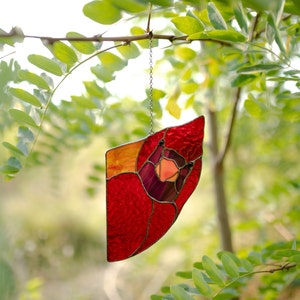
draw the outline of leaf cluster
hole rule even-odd
[[[250,281],[256,276],[263,274],[266,278],[270,278],[265,285],[260,287],[261,294],[266,294],[273,289],[273,292],[282,290],[288,282],[283,278],[288,277],[291,281],[299,275],[299,267],[300,251],[295,249],[296,242],[291,243],[280,243],[273,244],[264,248],[259,251],[252,251],[246,258],[240,258],[236,255],[230,252],[222,251],[217,254],[218,260],[216,264],[213,259],[208,256],[203,256],[201,262],[196,262],[192,271],[176,272],[177,276],[186,280],[186,283],[168,286],[162,288],[163,296],[157,295],[152,295],[151,300],[190,300],[201,295],[201,299],[214,299],[223,300],[239,298],[247,287]]]

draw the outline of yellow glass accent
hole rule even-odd
[[[106,167],[107,179],[118,174],[126,172],[136,172],[136,160],[144,140],[127,144],[111,149],[106,152]]]
[[[161,181],[174,181],[177,179],[179,172],[179,171],[174,161],[163,158],[157,166],[156,165],[155,172],[156,170],[157,175]]]

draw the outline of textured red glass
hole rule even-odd
[[[202,147],[204,132],[204,117],[202,116],[186,124],[164,129],[142,140],[113,148],[106,152],[106,176],[107,210],[107,259],[111,262],[125,259],[135,255],[145,250],[161,238],[169,229],[177,218],[183,206],[198,184],[202,166]]]

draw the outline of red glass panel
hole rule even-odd
[[[108,150],[106,154],[107,194],[107,255],[108,261],[115,261],[124,259],[142,252],[162,237],[176,220],[183,206],[196,187],[200,177],[202,162],[202,147],[204,131],[204,118],[203,116],[183,125],[164,129],[140,141],[121,146]]]

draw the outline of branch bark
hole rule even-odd
[[[232,138],[233,129],[236,117],[238,103],[239,103],[241,91],[241,87],[237,88],[235,93],[234,98],[232,110],[229,122],[227,131],[223,148],[218,154],[218,158],[217,159],[219,164],[223,165],[224,160],[227,153],[230,147]]]
[[[213,180],[215,200],[217,215],[218,230],[220,237],[221,242],[221,246],[223,250],[233,252],[233,248],[231,232],[229,220],[225,190],[224,183],[224,173],[223,160],[222,162],[218,159],[219,155],[217,118],[215,110],[208,105],[207,113],[208,117],[210,138],[211,166]]]
[[[227,132],[222,150],[219,149],[218,134],[217,112],[208,104],[207,112],[208,116],[210,139],[211,166],[214,188],[216,210],[217,212],[217,219],[222,249],[228,251],[233,252],[232,234],[231,231],[228,210],[224,180],[224,161],[230,147],[234,125],[236,118],[237,108],[240,98],[241,88],[237,88],[234,97],[232,110],[229,119]]]
[[[187,43],[191,43],[193,41],[207,41],[216,43],[224,46],[228,46],[228,45],[232,46],[233,44],[219,40],[208,39],[190,40],[188,39],[188,35],[180,35],[182,36],[160,34],[156,34],[151,31],[145,33],[140,35],[124,36],[119,36],[107,37],[102,34],[96,35],[89,37],[55,37],[43,36],[29,35],[21,34],[18,29],[13,28],[9,33],[0,34],[0,38],[17,38],[22,39],[24,38],[39,39],[43,41],[47,41],[50,44],[60,41],[79,42],[123,42],[128,44],[134,41],[149,40],[150,35],[152,39],[163,40],[167,40],[172,43],[176,41],[183,41]]]

